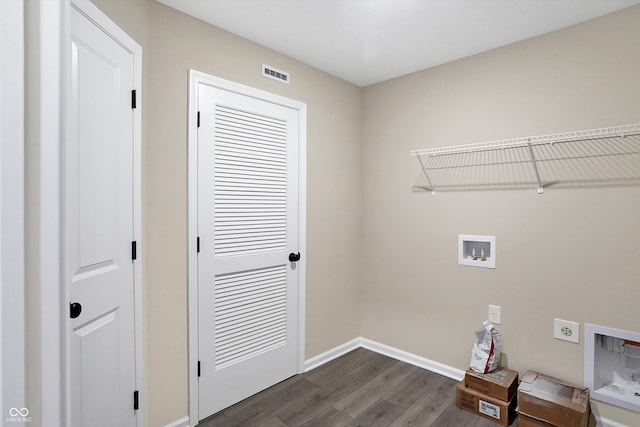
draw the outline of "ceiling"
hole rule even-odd
[[[157,0],[164,4],[360,86],[365,86],[533,37],[639,4],[640,0],[233,0]],[[279,64],[268,64],[277,68]]]

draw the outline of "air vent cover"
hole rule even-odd
[[[262,64],[262,76],[269,78],[288,84],[290,83],[290,75],[289,73],[275,68],[265,64]]]

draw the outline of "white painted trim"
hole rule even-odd
[[[70,5],[81,13],[133,55],[133,72],[134,88],[136,92],[136,107],[133,112],[133,238],[137,243],[137,260],[133,263],[134,275],[134,315],[136,388],[141,402],[140,409],[136,411],[136,422],[139,427],[144,426],[145,405],[144,370],[143,300],[142,296],[143,286],[143,279],[142,268],[144,257],[144,245],[142,231],[142,187],[141,183],[142,167],[142,113],[143,103],[142,80],[142,49],[140,45],[118,26],[106,15],[88,0],[70,0]],[[68,316],[64,316],[65,320],[66,350],[70,349],[70,330]],[[69,369],[64,377],[67,383],[66,406],[68,412],[70,408]],[[65,46],[71,46],[70,31],[70,23],[66,27]],[[65,83],[70,80],[70,67],[65,74]],[[65,295],[69,293],[69,284],[64,283]],[[65,117],[72,116],[65,110]],[[67,367],[70,359],[66,357]],[[66,296],[64,301],[69,300]],[[71,87],[68,82],[66,86]]]
[[[190,427],[189,420],[189,418],[190,417],[186,416],[178,420],[172,422],[164,426],[165,427]]]
[[[25,42],[24,37],[24,3],[16,1],[0,1],[0,189],[0,352],[1,356],[0,373],[0,419],[6,417],[11,408],[22,408],[26,406],[25,381],[26,377],[25,356],[25,242],[24,196],[25,190],[24,98],[25,94],[24,67]]]
[[[596,425],[599,427],[629,427],[628,425],[617,422],[603,417],[597,417],[596,415]]]
[[[362,347],[362,338],[354,338],[354,339],[311,358],[305,361],[305,372],[310,371],[331,361],[345,354],[358,348]]]
[[[61,316],[62,320],[61,324],[63,329],[60,333],[61,337],[61,360],[63,367],[61,374],[62,389],[61,398],[63,426],[69,426],[71,422],[71,394],[70,368],[71,328],[67,308],[70,300],[69,293],[69,288],[65,283],[63,278],[66,255],[64,251],[65,244],[64,205],[63,193],[64,165],[63,159],[64,151],[64,141],[68,140],[71,116],[69,112],[71,107],[71,74],[72,70],[71,51],[70,0],[64,0],[63,4],[62,33],[62,71],[61,109],[62,137],[59,148],[59,197],[60,215],[58,219],[59,223],[60,249],[60,274]]]
[[[299,135],[298,158],[298,198],[299,210],[298,239],[299,245],[298,250],[302,256],[298,264],[299,279],[298,290],[298,373],[303,373],[305,369],[306,317],[306,264],[307,257],[306,246],[307,214],[306,216],[307,196],[307,107],[305,103],[298,103],[297,106],[299,113]]]
[[[198,87],[202,84],[253,97],[298,110],[299,114],[299,230],[298,234],[299,252],[303,255],[297,266],[299,272],[298,295],[298,374],[305,371],[304,351],[305,347],[306,285],[306,184],[307,165],[306,158],[307,131],[306,104],[295,100],[193,70],[189,70],[188,133],[188,217],[187,249],[188,255],[188,333],[189,419],[199,420],[198,407],[198,382],[197,373],[198,351],[198,299],[197,276],[197,167],[197,133]]]
[[[187,275],[188,287],[188,374],[189,381],[188,388],[188,411],[190,419],[199,420],[197,367],[198,361],[198,294],[197,279],[198,275],[197,252],[197,208],[192,205],[192,201],[197,200],[197,177],[198,173],[197,168],[192,165],[197,165],[197,149],[196,145],[197,135],[198,89],[199,88],[194,71],[190,69],[189,74],[188,112],[188,169],[187,173],[188,181],[188,208],[187,241],[188,269]]]
[[[36,214],[39,228],[38,242],[39,262],[38,290],[39,296],[39,331],[40,353],[35,357],[39,359],[40,401],[39,420],[42,426],[59,426],[67,424],[65,376],[67,372],[64,328],[66,321],[63,308],[66,297],[66,289],[61,280],[62,257],[61,216],[61,145],[64,137],[63,112],[64,95],[67,85],[62,77],[68,50],[64,39],[68,3],[64,0],[40,0],[33,4],[32,15],[27,19],[38,33],[34,56],[38,62],[37,68],[26,72],[32,72],[34,88],[33,102],[26,115],[33,114],[31,126],[39,163],[38,192],[39,210]]]
[[[364,338],[360,338],[362,347],[390,357],[436,373],[460,382],[464,377],[466,371],[435,361],[383,344]]]
[[[361,347],[413,365],[447,377],[460,382],[464,377],[465,371],[442,363],[438,362],[383,344],[362,337],[358,337],[312,358],[308,359],[305,363],[306,371],[314,369],[348,352]]]

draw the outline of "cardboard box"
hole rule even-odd
[[[589,398],[589,389],[532,371],[527,371],[522,378],[517,392],[518,408],[518,413],[525,416],[554,426],[573,427],[587,427],[590,413]]]
[[[515,396],[511,401],[507,402],[480,393],[470,388],[466,387],[464,379],[458,385],[456,389],[456,406],[460,408],[505,426],[509,426],[513,421],[516,415],[516,400]]]
[[[469,368],[465,375],[465,383],[467,387],[481,393],[509,403],[516,394],[518,385],[518,372],[505,368],[499,368],[492,372],[484,374],[478,373]]]
[[[519,414],[518,419],[518,427],[556,427],[553,425],[545,422],[534,418],[529,417],[523,414]],[[596,420],[595,415],[591,412],[589,419],[588,427],[596,427]]]
[[[529,417],[521,413],[518,413],[518,427],[553,427],[553,425],[540,420],[534,419],[536,418]]]

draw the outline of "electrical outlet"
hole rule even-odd
[[[500,324],[501,322],[501,307],[499,306],[493,305],[489,305],[488,318],[491,323],[496,324]]]
[[[575,322],[559,319],[555,318],[554,321],[554,338],[575,343],[579,343],[580,328],[580,324]]]

